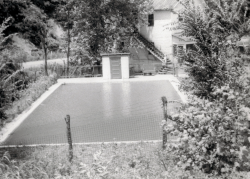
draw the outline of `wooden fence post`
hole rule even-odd
[[[73,158],[73,151],[72,140],[71,136],[70,121],[70,116],[68,115],[66,115],[65,122],[66,120],[67,130],[67,136],[69,147],[69,162],[71,162]]]
[[[164,95],[162,98],[163,108],[163,112],[164,118],[166,122],[162,127],[163,131],[163,137],[162,142],[163,140],[162,147],[164,150],[166,148],[167,138],[167,134],[165,130],[163,129],[166,127],[167,123],[167,103],[168,103],[166,98]]]

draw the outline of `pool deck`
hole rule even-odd
[[[58,79],[58,82],[61,83],[89,83],[106,82],[114,82],[133,81],[149,81],[153,80],[153,81],[157,80],[161,80],[178,81],[178,79],[172,75],[159,75],[147,76],[140,75],[127,79],[110,79],[112,80],[103,79],[102,77],[98,77],[80,78],[70,78]],[[185,77],[186,75],[182,74],[184,75],[178,75],[181,77]]]
[[[58,83],[52,86],[38,99],[27,109],[24,111],[19,115],[11,122],[6,124],[4,128],[0,131],[0,144],[4,142],[13,131],[18,127],[19,127],[22,122],[49,96],[59,87],[64,84],[71,83],[115,83],[126,82],[147,81],[164,80],[168,80],[172,85],[177,92],[181,99],[183,103],[187,103],[187,97],[184,93],[179,91],[179,83],[180,83],[178,79],[172,75],[157,75],[153,76],[137,76],[133,78],[127,79],[118,79],[106,80],[101,77],[83,78],[74,78],[62,79],[58,79]],[[181,75],[178,76],[182,77],[186,77],[187,76]]]

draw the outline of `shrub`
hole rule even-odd
[[[191,49],[184,53],[180,53],[179,58],[182,58],[185,62],[187,67],[187,71],[190,78],[186,84],[185,82],[185,90],[197,96],[201,97],[211,98],[213,92],[214,86],[222,86],[228,83],[229,79],[228,78],[228,60],[239,56],[240,53],[236,44],[242,37],[250,31],[249,25],[250,19],[245,16],[247,11],[243,11],[245,0],[241,1],[233,1],[221,0],[219,4],[218,2],[213,0],[211,1],[205,0],[203,9],[197,8],[192,2],[185,0],[181,1],[184,7],[184,11],[180,12],[183,18],[183,21],[178,23],[179,24],[178,28],[182,29],[181,35],[185,36],[196,42],[195,46],[197,50]]]
[[[235,61],[231,67],[230,82],[226,85],[213,88],[213,100],[202,99],[195,96],[190,97],[190,100],[188,104],[182,106],[179,113],[170,115],[167,118],[174,122],[174,126],[164,128],[166,132],[172,135],[177,135],[180,142],[180,144],[175,146],[168,146],[168,150],[173,151],[179,164],[184,163],[184,167],[189,168],[197,167],[205,172],[217,174],[229,172],[233,169],[238,170],[245,170],[250,171],[250,159],[249,150],[250,142],[249,138],[250,126],[250,74],[245,73],[244,68],[240,68],[240,62]]]
[[[168,119],[174,122],[173,126],[168,126],[163,123],[165,132],[177,136],[180,143],[167,146],[167,152],[173,152],[174,154],[176,163],[186,169],[191,169],[195,168],[200,169],[207,173],[218,174],[228,174],[233,171],[243,170],[250,171],[249,141],[250,111],[250,76],[245,67],[239,51],[235,44],[243,36],[245,32],[249,32],[249,19],[245,19],[244,13],[240,12],[243,6],[240,1],[230,1],[222,0],[220,4],[216,4],[213,0],[209,4],[207,0],[203,11],[195,7],[191,2],[182,4],[187,7],[183,13],[184,20],[180,25],[184,35],[192,37],[196,42],[197,51],[191,50],[186,53],[182,53],[182,58],[186,61],[189,78],[183,81],[182,89],[191,93],[189,103],[181,107],[179,113],[168,115]]]

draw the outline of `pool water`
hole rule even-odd
[[[71,116],[71,130],[74,143],[91,142],[126,141],[155,140],[159,140],[162,138],[160,124],[163,117],[163,113],[161,97],[166,96],[168,100],[179,100],[181,99],[168,80],[161,81],[148,81],[114,82],[76,84],[68,84],[62,85],[37,107],[11,135],[5,142],[4,145],[18,145],[60,143],[67,143],[65,118],[67,114]],[[168,106],[169,110],[173,109],[174,105],[172,104]]]

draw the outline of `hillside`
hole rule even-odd
[[[38,48],[39,50],[39,47],[36,47],[30,40],[22,38],[20,35],[17,35],[12,38],[13,42],[13,45],[15,45],[21,49],[29,55],[31,55],[31,51],[32,49],[36,49]],[[54,26],[53,28],[54,34],[55,34],[60,38],[62,37],[64,32],[63,32],[62,28],[55,23],[54,22]]]
[[[18,34],[18,36],[13,37],[14,45],[21,49],[29,55],[31,55],[31,50],[36,48],[41,49],[40,45],[43,40],[43,37],[45,37],[45,33],[49,39],[51,48],[53,50],[57,50],[59,44],[57,36],[61,36],[62,31],[53,21],[52,30],[51,25],[49,21],[56,18],[57,9],[63,1],[59,0],[42,0],[44,1],[36,0],[24,0],[20,1],[14,0],[0,0],[0,23],[5,26],[3,33],[3,37],[14,34]],[[49,33],[45,32],[49,30]],[[13,53],[16,53],[14,49]]]

